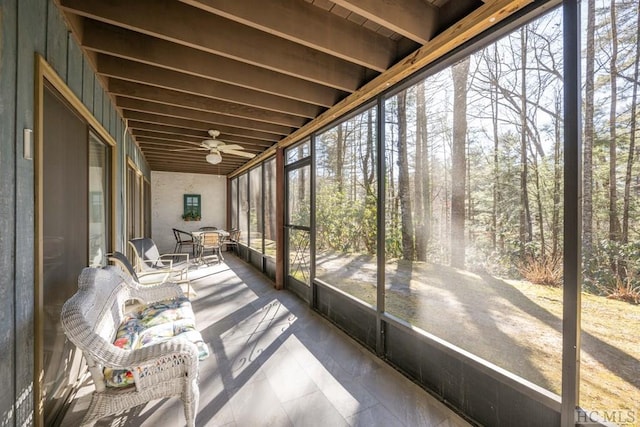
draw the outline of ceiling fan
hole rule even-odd
[[[219,164],[222,160],[222,153],[234,155],[247,158],[251,158],[255,157],[255,154],[244,152],[244,147],[237,144],[227,144],[223,141],[216,139],[221,133],[217,130],[209,130],[208,133],[211,139],[205,139],[196,147],[180,149],[175,149],[170,151],[183,151],[198,150],[209,151],[209,153],[206,157],[206,161],[211,164]]]

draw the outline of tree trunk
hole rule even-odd
[[[430,241],[432,238],[432,224],[433,218],[432,195],[432,172],[429,148],[429,141],[427,127],[427,116],[425,110],[425,115],[419,119],[421,122],[422,134],[422,152],[417,154],[422,157],[423,171],[422,175],[423,203],[423,212],[425,217],[424,224],[424,235],[425,257],[425,262],[428,258],[428,252]]]
[[[412,217],[411,202],[410,185],[408,165],[407,140],[406,92],[402,91],[398,96],[398,127],[399,131],[398,140],[398,163],[399,171],[398,196],[400,201],[401,219],[402,251],[402,257],[406,260],[414,260],[415,254],[413,235],[414,230]]]
[[[465,268],[465,217],[466,167],[467,103],[467,83],[470,60],[468,57],[452,67],[452,73],[454,94],[453,109],[453,126],[451,179],[452,183],[451,204],[451,237],[450,244],[451,254],[450,263],[452,267]]]
[[[593,246],[593,153],[594,131],[594,87],[595,41],[595,0],[588,0],[587,4],[586,55],[584,115],[585,115],[583,145],[583,194],[582,219],[583,249],[585,257],[588,262]]]
[[[622,235],[622,243],[628,243],[629,225],[630,193],[635,151],[635,141],[637,129],[637,121],[636,117],[637,111],[637,105],[638,83],[640,76],[640,7],[638,7],[636,30],[637,28],[636,39],[636,49],[634,67],[631,111],[630,134],[630,138],[625,180],[623,214]]]
[[[377,189],[373,187],[375,175],[375,162],[374,143],[375,133],[374,124],[373,111],[371,108],[367,113],[367,133],[365,150],[365,154],[362,159],[362,168],[366,195],[376,195]]]
[[[493,140],[494,144],[493,155],[493,170],[492,209],[491,232],[492,247],[494,251],[497,249],[497,238],[499,221],[498,221],[500,197],[499,140],[498,121],[499,99],[498,101],[499,90],[497,86],[497,68],[498,64],[497,45],[494,43],[493,58],[493,64],[496,68],[495,76],[491,80],[491,87],[490,91],[491,99]]]
[[[555,136],[554,147],[554,175],[553,198],[552,231],[552,260],[558,259],[559,253],[560,220],[560,205],[561,197],[562,169],[561,154],[562,134],[561,130],[562,125],[560,117],[562,110],[562,102],[560,97],[557,97],[555,106],[556,116],[554,123]]]
[[[546,254],[546,245],[544,227],[544,214],[542,200],[542,189],[540,183],[540,176],[538,162],[537,157],[537,153],[533,151],[532,155],[534,164],[534,180],[536,188],[536,200],[538,212],[538,227],[540,238],[540,255],[544,258]]]
[[[526,131],[527,125],[526,83],[527,39],[527,31],[524,26],[521,30],[521,93],[520,97],[521,103],[520,110],[521,132],[520,138],[521,142],[520,149],[520,192],[521,196],[520,211],[520,225],[519,229],[520,241],[520,250],[522,255],[525,256],[526,243],[530,242],[532,238],[532,228],[529,204],[528,183],[527,135]]]
[[[385,168],[386,174],[385,179],[387,184],[385,188],[386,201],[385,220],[388,229],[396,230],[399,224],[398,203],[396,185],[397,185],[395,168],[396,162],[395,152],[393,146],[393,135],[386,135],[387,140],[384,142],[385,146],[385,152],[387,156],[385,160]],[[391,110],[388,114],[392,116],[397,116],[397,99],[393,98],[387,105],[387,109]],[[385,257],[395,256],[395,246],[394,244],[393,251],[389,250],[385,253]]]
[[[374,143],[375,133],[374,127],[373,108],[367,112],[367,132],[365,154],[363,161],[363,173],[365,181],[365,212],[377,212],[377,188],[374,187],[375,169],[375,162]],[[367,253],[374,254],[377,252],[377,226],[375,214],[366,225],[366,244]]]
[[[336,131],[336,183],[338,192],[342,193],[344,189],[344,176],[343,169],[344,165],[345,151],[344,147],[345,145],[343,128],[344,124],[338,124]]]
[[[415,243],[416,259],[419,261],[427,261],[427,243],[428,235],[427,226],[429,219],[425,210],[425,199],[429,198],[427,191],[428,177],[429,171],[426,164],[428,161],[424,155],[426,148],[427,140],[425,96],[424,92],[425,88],[423,82],[416,86],[416,136],[415,159],[414,195],[415,217]]]
[[[451,214],[451,207],[449,202],[451,192],[449,182],[449,174],[445,172],[449,169],[449,162],[447,150],[447,144],[442,143],[443,175],[443,193],[441,207],[441,216],[439,228],[439,240],[444,245],[448,238],[450,241],[451,220],[450,222]],[[442,258],[441,262],[444,264],[451,260],[453,248],[450,247],[448,251],[443,248],[442,253]]]
[[[611,93],[610,113],[609,122],[609,135],[610,139],[609,146],[609,154],[610,158],[609,167],[609,239],[612,241],[620,241],[620,227],[617,212],[617,182],[616,178],[617,156],[617,134],[616,130],[617,120],[616,110],[617,106],[617,77],[618,73],[617,68],[618,48],[617,31],[616,0],[611,0],[610,8],[611,18],[611,44],[612,49],[610,63],[610,73],[611,77],[610,81]]]
[[[466,220],[469,224],[473,224],[475,220],[474,214],[475,214],[472,195],[471,186],[471,154],[469,145],[467,143],[466,150],[466,186],[465,190],[466,194]],[[467,227],[467,233],[468,240],[472,245],[475,241],[474,233],[473,227]]]

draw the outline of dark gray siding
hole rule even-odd
[[[36,53],[42,55],[74,93],[105,127],[118,143],[113,157],[116,164],[116,225],[116,248],[122,250],[124,243],[124,163],[129,155],[148,178],[149,169],[129,135],[123,137],[125,127],[75,40],[67,29],[63,18],[52,0],[0,0],[0,272],[0,377],[4,381],[0,390],[0,426],[31,425],[34,420],[33,392],[34,388],[34,335],[35,227],[34,196],[35,162],[23,158],[23,129],[33,129],[35,121],[34,89]]]

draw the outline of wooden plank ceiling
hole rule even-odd
[[[484,2],[476,0],[179,0],[56,0],[71,28],[143,152],[152,170],[226,175],[243,166],[249,159],[222,152],[222,162],[214,166],[206,162],[207,151],[197,149],[209,129],[219,130],[221,141],[242,146],[245,152],[258,155],[310,122],[482,6]]]

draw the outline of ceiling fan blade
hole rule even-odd
[[[256,155],[252,153],[248,153],[243,151],[233,150],[226,150],[225,148],[224,153],[226,154],[230,154],[242,157],[248,158],[252,158],[256,156]]]
[[[244,147],[241,146],[237,144],[221,144],[223,145],[219,145],[218,147],[221,151],[236,150],[244,150]]]

